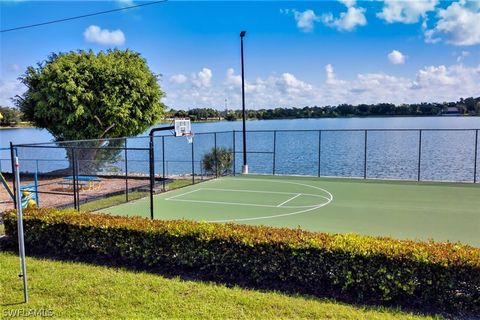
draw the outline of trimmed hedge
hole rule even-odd
[[[219,224],[188,221],[161,221],[50,209],[25,210],[24,222],[27,253],[45,253],[73,257],[91,255],[117,263],[160,269],[168,268],[193,269],[208,277],[222,281],[247,283],[260,287],[280,288],[322,296],[338,297],[364,303],[379,303],[445,311],[480,314],[480,249],[460,244],[407,241],[346,234],[333,235],[299,230],[230,224]],[[6,234],[16,242],[16,220],[15,211],[8,211],[4,217]]]

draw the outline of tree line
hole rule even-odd
[[[246,115],[248,119],[280,119],[303,118],[321,118],[352,117],[357,116],[361,117],[374,116],[434,116],[441,115],[445,113],[457,113],[460,115],[480,115],[480,97],[475,98],[470,97],[454,102],[432,103],[423,102],[423,103],[397,105],[389,103],[367,104],[352,105],[350,104],[341,104],[337,106],[306,106],[302,108],[280,108],[252,110],[247,110]],[[213,108],[196,108],[188,110],[179,110],[171,109],[165,113],[167,118],[180,117],[188,117],[194,121],[199,120],[213,120],[217,119],[234,120],[240,119],[243,116],[241,110],[226,110],[220,111]]]
[[[302,108],[282,108],[251,110],[251,108],[245,112],[248,119],[281,119],[304,118],[321,118],[352,117],[357,116],[361,117],[374,116],[436,116],[448,111],[448,108],[456,108],[459,115],[480,115],[480,97],[475,98],[470,97],[465,99],[461,98],[458,102],[430,103],[408,104],[396,105],[388,103],[354,105],[348,104],[341,104],[337,106],[306,106]],[[195,108],[188,110],[179,110],[171,109],[165,112],[165,118],[184,117],[188,117],[193,121],[220,120],[224,120],[234,121],[242,118],[242,114],[241,110],[217,110],[213,108]],[[22,121],[29,120],[24,117],[22,112],[16,108],[0,106],[0,113],[4,118],[0,117],[0,126],[16,126]]]
[[[22,115],[21,111],[16,108],[0,106],[0,126],[6,127],[9,126],[17,126],[22,120]]]

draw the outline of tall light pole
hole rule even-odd
[[[241,31],[240,33],[241,45],[241,63],[242,85],[242,110],[243,132],[243,159],[242,174],[248,174],[247,156],[246,141],[246,119],[245,102],[245,98],[244,65],[243,43],[243,39],[246,33],[246,31]]]

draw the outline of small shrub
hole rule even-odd
[[[233,161],[232,150],[225,148],[219,147],[215,148],[215,147],[208,152],[204,154],[202,161],[202,165],[204,169],[207,174],[212,174],[220,176],[228,174],[232,172],[232,167]]]
[[[345,234],[332,235],[299,230],[230,224],[219,224],[188,221],[166,221],[82,213],[52,209],[31,209],[25,211],[25,240],[28,253],[43,253],[73,257],[92,255],[122,264],[158,268],[194,269],[215,280],[246,283],[263,288],[278,288],[321,296],[338,297],[362,303],[379,303],[457,312],[480,314],[480,249],[460,244],[409,241]],[[14,210],[5,214],[6,233],[12,241],[16,241],[16,218]]]

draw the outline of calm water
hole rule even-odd
[[[422,131],[421,158],[419,164],[419,131],[369,131],[367,138],[367,151],[365,156],[365,131],[323,131],[320,136],[319,131],[288,132],[250,132],[247,136],[249,170],[255,173],[268,173],[309,175],[362,177],[366,174],[370,178],[409,179],[416,180],[420,163],[420,179],[425,180],[440,180],[473,181],[475,151],[475,131]],[[324,130],[347,129],[475,129],[480,128],[480,117],[396,117],[390,118],[303,119],[251,121],[247,122],[247,130]],[[241,131],[241,122],[226,122],[193,123],[193,129],[196,134],[194,146],[195,173],[201,173],[200,161],[204,153],[211,149],[215,144],[228,148],[233,148],[234,139],[237,151],[241,151],[242,139],[240,131],[233,138],[232,130]],[[23,170],[45,172],[69,166],[64,149],[24,149],[19,149]],[[191,174],[192,147],[182,138],[175,138],[170,136],[165,138],[165,157],[167,174]],[[0,147],[8,147],[10,140],[15,144],[52,141],[52,136],[45,130],[25,128],[0,130]],[[128,172],[142,174],[148,173],[148,151],[128,151]],[[155,145],[156,173],[161,174],[163,155],[161,147],[161,139],[157,137]],[[123,172],[125,167],[124,159],[126,155],[122,154],[104,170]],[[148,139],[132,138],[127,141],[128,147],[148,147]],[[240,171],[242,154],[236,153],[236,172]],[[10,171],[8,160],[0,160],[1,170]],[[9,151],[0,151],[0,159],[9,159]],[[231,131],[214,135],[199,134],[197,133]]]

